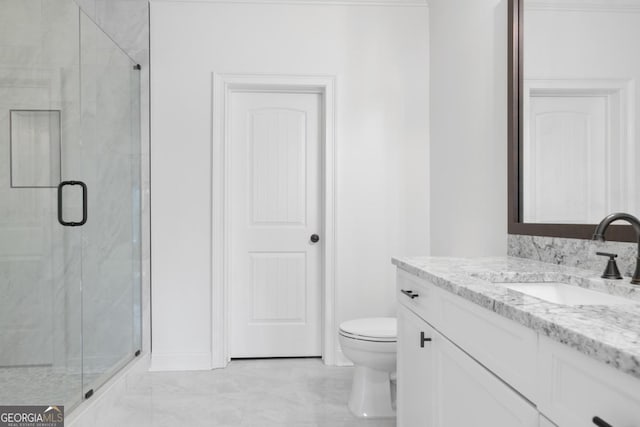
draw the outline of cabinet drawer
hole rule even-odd
[[[434,300],[436,291],[435,287],[422,278],[398,269],[397,272],[397,300],[424,320],[433,323],[435,319],[434,306]]]
[[[567,346],[541,336],[539,340],[539,361],[541,394],[538,406],[541,412],[560,427],[594,427],[593,417],[597,416],[614,427],[640,427],[640,380],[590,358]]]
[[[484,308],[445,291],[439,291],[439,312],[433,325],[453,342],[531,401],[536,403],[537,385],[537,333],[532,330],[494,313]]]

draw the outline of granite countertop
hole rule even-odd
[[[586,355],[640,379],[640,286],[631,285],[628,277],[622,280],[607,280],[599,278],[600,272],[586,270],[512,257],[466,258],[432,257],[398,257],[391,260],[397,267],[425,279],[443,289],[457,295],[573,348]],[[545,282],[550,281],[562,282],[632,299],[636,304],[620,305],[587,305],[567,306],[544,301],[506,288],[504,283],[533,281]]]

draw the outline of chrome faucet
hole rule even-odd
[[[619,220],[623,220],[631,224],[635,231],[638,242],[638,252],[636,258],[636,268],[631,281],[632,284],[640,284],[640,220],[634,216],[626,213],[612,213],[614,214],[607,215],[597,226],[592,238],[599,241],[605,241],[604,234],[609,225],[613,222]]]

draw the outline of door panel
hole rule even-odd
[[[72,179],[68,165],[74,162],[79,129],[80,96],[77,84],[79,53],[75,47],[78,43],[78,8],[72,2],[10,0],[0,0],[0,138],[0,296],[0,400],[3,404],[28,405],[50,402],[65,405],[67,410],[81,401],[81,299],[82,236],[79,228],[61,226],[57,220],[57,187],[62,179]],[[76,213],[70,197],[64,200],[65,213],[72,215]]]
[[[139,73],[132,62],[89,17],[81,13],[81,56],[82,146],[80,150],[83,161],[76,166],[78,170],[75,176],[79,177],[88,185],[88,222],[82,227],[83,237],[83,314],[83,384],[85,392],[97,388],[130,360],[139,348],[140,243],[139,226],[140,216],[139,189],[140,164],[139,149]],[[109,94],[109,102],[105,102],[105,94]]]
[[[264,109],[249,111],[247,117],[249,128],[248,140],[251,163],[251,186],[250,191],[251,203],[250,208],[252,225],[306,225],[306,190],[305,186],[306,168],[306,112],[280,109]]]
[[[251,300],[252,311],[249,323],[255,325],[262,323],[276,322],[302,323],[306,321],[305,286],[299,286],[306,283],[306,254],[302,252],[296,253],[264,253],[254,252],[249,254],[251,265],[251,278],[250,278],[252,301]]]
[[[607,96],[551,96],[537,95],[530,98],[528,127],[525,131],[524,158],[528,160],[524,167],[524,192],[527,196],[524,207],[524,221],[529,222],[568,222],[588,224],[597,222],[611,210],[611,205],[620,206],[621,200],[605,199],[604,194],[618,194],[607,190],[610,185],[611,165],[613,161],[606,148],[612,146],[610,131],[612,124]]]
[[[319,94],[262,92],[233,92],[231,96],[229,130],[230,159],[228,172],[230,193],[229,242],[229,270],[231,306],[230,357],[320,356],[320,260],[322,242],[310,243],[310,234],[320,234],[320,161]]]

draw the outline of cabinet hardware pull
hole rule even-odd
[[[592,419],[593,424],[594,424],[600,427],[612,427],[612,425],[611,425],[600,418],[596,416]]]
[[[420,295],[416,293],[415,293],[411,290],[401,290],[402,293],[407,296],[411,298],[412,299],[416,298]]]
[[[433,340],[430,338],[425,337],[425,333],[421,331],[420,336],[420,347],[423,348],[424,348],[425,341],[426,342],[430,342]]]

